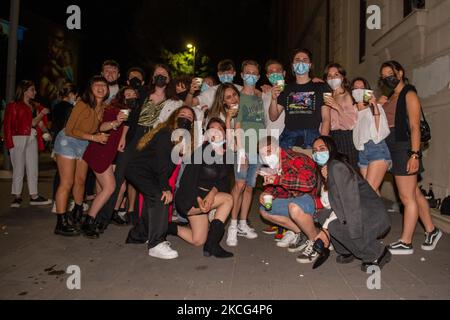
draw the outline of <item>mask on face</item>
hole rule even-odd
[[[138,103],[138,99],[136,98],[128,98],[130,99],[126,99],[125,102],[126,106],[131,109],[135,109],[136,108]]]
[[[212,137],[210,137],[209,136],[208,141],[214,148],[219,148],[224,146],[226,142],[225,140],[219,141],[212,141]]]
[[[267,156],[263,159],[264,161],[272,170],[277,169],[279,162],[279,157],[275,154],[271,154],[273,155]]]
[[[136,77],[133,77],[133,78],[129,80],[129,83],[132,88],[136,90],[137,89],[141,87],[142,85],[142,81]]]
[[[336,79],[332,79],[327,81],[328,84],[333,91],[334,91],[341,87],[343,81],[341,80],[343,79],[337,78]]]
[[[282,73],[271,73],[268,78],[270,83],[275,86],[276,85],[278,81],[280,81],[284,80],[284,77]]]
[[[180,129],[184,129],[189,131],[192,127],[192,121],[186,118],[183,118],[181,117],[177,119],[177,127]]]
[[[244,74],[243,79],[245,85],[248,86],[255,86],[259,79],[259,77],[255,75],[249,74]]]
[[[167,77],[162,75],[159,75],[154,77],[154,83],[156,87],[158,87],[162,88],[166,86],[168,78]]]
[[[304,75],[310,72],[310,65],[306,63],[302,62],[300,63],[296,63],[293,65],[294,71],[297,75]]]
[[[186,100],[188,93],[188,91],[183,91],[185,92],[178,93],[177,96],[180,99],[178,100],[184,101]]]
[[[364,101],[364,94],[365,90],[363,89],[356,89],[352,91],[352,95],[355,100],[356,103],[360,103]]]
[[[219,75],[219,79],[221,83],[232,83],[234,79],[234,75],[230,74],[221,74],[223,75]]]
[[[396,79],[398,78],[394,76],[390,76],[388,77],[387,77],[382,80],[385,85],[386,86],[390,89],[393,90],[397,87],[400,82],[400,80]]]
[[[321,152],[317,152],[313,154],[313,159],[318,165],[323,167],[324,166],[328,163],[329,159],[330,156],[329,151],[323,151]]]
[[[202,93],[208,90],[209,88],[210,90],[210,86],[205,82],[203,82],[203,83],[200,90]]]

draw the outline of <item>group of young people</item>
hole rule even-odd
[[[195,246],[202,246],[204,255],[227,259],[234,255],[220,245],[226,232],[226,247],[236,247],[239,239],[256,239],[259,233],[248,223],[259,175],[264,189],[259,196],[259,215],[268,225],[266,233],[284,230],[276,245],[298,254],[298,263],[314,263],[320,254],[314,245],[320,240],[325,247],[337,250],[337,263],[350,263],[356,258],[361,260],[363,271],[373,264],[382,267],[390,261],[392,254],[413,254],[413,236],[419,217],[426,229],[422,250],[434,250],[443,233],[433,225],[428,204],[418,186],[418,176],[423,173],[420,126],[421,107],[416,88],[409,84],[403,67],[397,61],[387,61],[380,66],[379,96],[375,94],[366,79],[358,77],[350,81],[344,68],[338,63],[328,64],[321,78],[312,78],[313,60],[310,50],[294,50],[288,69],[278,60],[269,60],[263,69],[255,60],[245,60],[241,67],[242,86],[235,84],[237,70],[231,59],[219,62],[217,77],[193,78],[186,76],[173,78],[169,68],[161,63],[155,66],[147,85],[145,71],[134,67],[126,73],[126,86],[119,86],[120,66],[110,59],[103,64],[101,75],[93,77],[81,97],[73,84],[67,84],[60,90],[60,102],[50,110],[33,101],[37,90],[32,82],[24,81],[19,85],[15,101],[7,106],[4,123],[6,147],[10,150],[13,167],[13,206],[20,206],[24,172],[26,168],[31,197],[35,204],[49,204],[37,191],[37,147],[49,132],[53,134],[53,151],[57,166],[54,197],[57,221],[54,232],[58,235],[99,238],[109,225],[132,225],[126,241],[130,244],[147,243],[150,256],[162,259],[175,259],[179,254],[166,239],[176,236]],[[379,240],[390,231],[390,220],[386,206],[380,196],[380,188],[388,170],[394,177],[404,209],[403,231],[398,241],[385,247]],[[89,170],[94,173],[96,184],[96,196],[87,212],[83,204],[86,196],[85,187]],[[270,84],[258,86],[264,72]],[[74,201],[73,209],[67,210],[70,194]],[[51,113],[52,127],[47,126],[47,115]]]

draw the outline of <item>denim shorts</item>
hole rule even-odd
[[[315,201],[310,195],[306,194],[296,198],[276,199],[273,201],[272,210],[268,211],[262,206],[260,206],[260,210],[265,212],[269,215],[279,216],[290,217],[289,210],[289,204],[295,204],[303,210],[305,214],[308,214],[314,216],[316,210]]]
[[[358,166],[361,168],[367,168],[370,163],[383,160],[387,162],[391,168],[392,164],[392,160],[390,152],[388,147],[385,141],[380,142],[379,144],[376,144],[371,140],[364,145],[364,150],[359,152],[359,159]]]
[[[83,140],[78,139],[71,137],[65,135],[64,130],[62,130],[58,135],[55,141],[54,148],[54,153],[61,156],[69,159],[78,160],[82,159],[86,149],[89,144],[89,141]]]
[[[257,173],[260,168],[260,164],[250,164],[244,167],[246,168],[241,167],[240,173],[236,170],[238,169],[237,161],[234,166],[235,180],[238,181],[245,181],[247,186],[254,188],[255,188],[257,179]]]
[[[320,132],[315,129],[303,129],[292,131],[286,128],[283,132],[280,137],[280,147],[286,150],[293,148],[295,145],[304,149],[312,149],[312,145],[315,139],[320,136]]]

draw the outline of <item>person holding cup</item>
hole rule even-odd
[[[304,154],[296,152],[290,149],[285,150],[280,147],[276,138],[268,137],[259,141],[259,151],[262,163],[269,168],[260,170],[259,174],[264,177],[264,190],[260,197],[260,213],[263,218],[273,224],[283,227],[288,230],[283,238],[277,245],[282,248],[288,248],[290,252],[302,252],[308,245],[312,245],[318,233],[314,225],[314,216],[319,203],[317,196],[317,186],[318,176],[316,172],[316,165],[310,157]],[[312,263],[317,256],[302,257],[301,263]]]
[[[106,144],[91,141],[83,156],[83,160],[87,163],[94,173],[98,184],[98,193],[91,206],[84,222],[81,227],[82,234],[89,238],[98,238],[99,234],[97,230],[97,226],[95,222],[97,214],[111,196],[115,189],[114,167],[113,164],[118,152],[118,147],[122,136],[123,124],[127,119],[127,114],[129,110],[125,104],[126,97],[130,92],[135,90],[130,87],[125,87],[120,90],[115,99],[105,108],[101,125],[100,130],[108,130],[109,138]]]

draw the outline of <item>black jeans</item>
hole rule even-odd
[[[135,242],[142,243],[148,240],[148,248],[150,249],[165,241],[168,228],[168,207],[161,201],[162,193],[161,187],[159,186],[157,177],[152,176],[144,169],[130,166],[126,171],[126,179],[144,196],[144,208],[142,213],[142,217],[134,228],[129,232],[129,239],[131,239]]]
[[[100,211],[97,217],[98,221],[105,224],[109,224],[111,220],[112,216],[120,191],[122,185],[125,181],[125,173],[127,168],[132,161],[137,152],[136,148],[139,141],[150,129],[146,127],[138,126],[134,135],[127,144],[126,148],[124,152],[118,154],[116,164],[116,168],[114,173],[115,177],[116,187],[114,192],[111,196],[108,201]],[[138,207],[134,207],[136,212]]]

